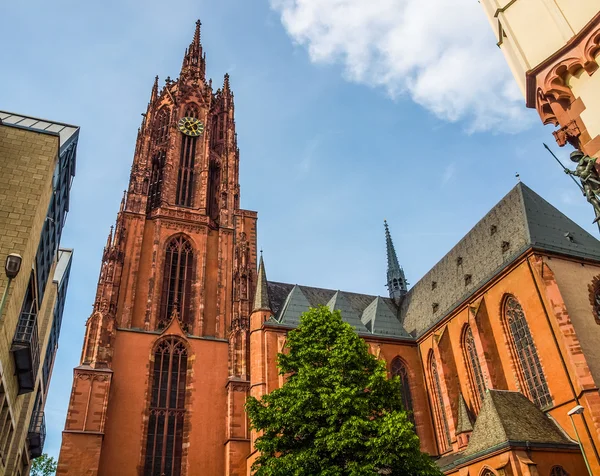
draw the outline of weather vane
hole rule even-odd
[[[596,159],[585,154],[580,150],[573,151],[570,155],[570,159],[577,164],[576,169],[573,171],[564,166],[557,157],[544,142],[544,146],[561,166],[566,174],[568,174],[577,185],[589,203],[593,206],[595,214],[595,219],[593,223],[598,224],[600,231],[600,175],[597,168]],[[574,177],[579,177],[581,184],[578,182]]]

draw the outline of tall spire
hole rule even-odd
[[[399,264],[386,219],[384,221],[385,235],[386,239],[387,259],[387,285],[390,298],[397,300],[401,299],[407,292],[407,284],[403,269]]]
[[[189,47],[186,51],[184,58],[180,77],[185,78],[205,80],[205,55],[203,55],[203,51],[201,43],[201,24],[200,20],[197,20],[193,39]]]
[[[257,285],[254,298],[253,311],[262,310],[269,310],[271,309],[269,297],[268,292],[268,287],[266,273],[262,254],[262,250],[259,263]]]

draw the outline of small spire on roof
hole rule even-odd
[[[387,262],[387,285],[390,297],[395,300],[398,300],[406,294],[407,290],[407,282],[402,268],[399,264],[386,219],[384,220],[385,236],[386,240]]]
[[[253,311],[264,310],[271,311],[271,307],[268,292],[268,286],[265,267],[263,258],[262,254],[262,250],[260,250],[260,254],[261,252],[259,263],[257,285],[254,298]]]

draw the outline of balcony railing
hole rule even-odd
[[[13,341],[11,349],[15,363],[15,369],[19,386],[19,390],[18,394],[33,392],[39,365],[39,345],[37,319],[37,314],[33,313],[21,313]]]
[[[42,455],[46,434],[44,411],[38,411],[33,413],[28,432],[28,441],[30,456],[33,459]]]

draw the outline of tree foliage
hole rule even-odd
[[[306,476],[310,475],[339,476],[346,475],[357,476],[383,474],[398,476],[437,476],[441,474],[429,456],[420,451],[418,439],[406,412],[402,409],[401,383],[398,378],[388,379],[385,364],[369,353],[367,344],[358,336],[349,324],[343,322],[339,311],[331,312],[324,306],[304,312],[298,328],[288,333],[285,352],[278,355],[278,371],[287,378],[284,385],[258,400],[250,396],[246,405],[252,428],[260,432],[255,444],[260,453],[252,468],[258,476]]]
[[[38,457],[33,460],[30,472],[30,476],[50,476],[55,474],[57,469],[57,463],[54,458],[45,453]]]

